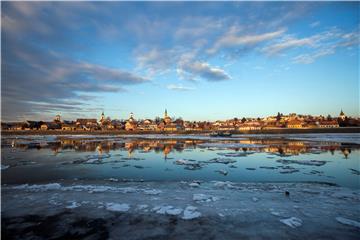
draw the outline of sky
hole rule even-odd
[[[64,119],[71,120],[82,117],[99,118],[102,111],[112,119],[126,119],[132,111],[135,118],[153,118],[161,116],[166,108],[170,116],[199,121],[275,115],[279,112],[286,114],[290,113],[337,116],[341,109],[349,116],[359,116],[359,34],[360,30],[359,11],[360,2],[108,2],[1,2],[1,121],[52,120],[57,113]]]

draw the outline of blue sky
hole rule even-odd
[[[338,115],[341,108],[348,115],[359,116],[359,2],[223,2],[17,2],[2,2],[2,120],[51,119],[59,112],[66,119],[74,119],[78,117],[98,117],[103,109],[110,118],[125,119],[132,111],[137,118],[152,118],[162,115],[165,107],[171,116],[192,120],[211,120],[246,117],[259,117],[273,115],[278,112],[320,115]]]

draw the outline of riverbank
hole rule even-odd
[[[97,131],[73,131],[51,130],[24,130],[18,131],[6,130],[2,130],[1,133],[3,135],[119,135],[136,134],[140,135],[153,134],[177,134],[181,135],[192,134],[208,134],[213,131],[173,131],[175,132],[167,131],[135,131],[115,130],[111,130],[105,131],[101,130]],[[293,134],[316,133],[360,133],[360,127],[345,127],[341,128],[313,128],[293,129],[285,128],[269,129],[257,130],[239,131],[241,130],[229,131],[233,134]]]

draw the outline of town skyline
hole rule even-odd
[[[182,117],[195,121],[212,121],[246,116],[263,117],[279,112],[318,115],[337,115],[341,108],[350,116],[359,117],[359,2],[149,2],[2,2],[2,43],[1,88],[2,94],[1,121],[22,121],[26,119],[40,119],[49,120],[59,112],[68,119],[93,117],[103,110],[112,118],[126,118],[131,111],[139,118],[149,118],[162,113],[165,107]]]
[[[164,112],[150,116],[140,117],[141,115],[134,112],[125,113],[122,115],[115,115],[115,117],[111,115],[106,114],[106,111],[101,111],[96,114],[86,115],[80,115],[74,118],[65,117],[69,115],[59,112],[54,115],[42,118],[37,119],[33,118],[29,118],[23,117],[22,119],[10,120],[7,121],[3,120],[0,122],[18,122],[30,120],[31,121],[51,121],[57,116],[61,116],[61,119],[68,121],[71,121],[79,118],[90,119],[100,119],[102,114],[105,114],[106,118],[110,118],[112,120],[125,120],[129,118],[129,116],[133,116],[140,120],[150,119],[163,118]],[[210,119],[197,119],[199,120],[189,119],[184,117],[180,114],[172,111],[169,115],[172,119],[176,119],[180,118],[184,120],[191,121],[200,121],[198,122],[205,121],[212,122],[232,119],[236,118],[240,119],[244,118],[249,119],[255,119],[259,118],[262,119],[271,117],[275,116],[280,113],[285,116],[289,115],[294,114],[298,116],[328,117],[329,115],[333,118],[340,116],[343,112],[347,117],[356,118],[360,118],[360,115],[356,115],[352,116],[347,114],[341,108],[337,113],[333,114],[328,113],[324,114],[320,114],[298,113],[294,111],[286,113],[279,111],[275,113],[267,115],[256,116],[252,116],[238,115],[231,117],[227,118],[223,117],[224,118]],[[169,111],[166,107],[165,111]]]
[[[191,121],[178,117],[170,117],[166,108],[162,117],[158,116],[154,118],[141,119],[136,118],[132,112],[127,119],[112,119],[102,112],[99,118],[76,118],[76,120],[68,120],[62,119],[61,115],[57,115],[50,121],[33,121],[27,120],[23,122],[2,122],[1,125],[2,130],[19,131],[19,130],[66,131],[74,132],[93,131],[131,131],[162,132],[215,131],[251,131],[289,129],[324,129],[344,127],[360,127],[360,118],[353,118],[348,116],[341,110],[338,116],[323,116],[301,115],[295,113],[285,114],[279,112],[275,115],[265,117],[249,118],[242,117],[242,118],[221,119],[214,121]]]

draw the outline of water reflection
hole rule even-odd
[[[324,152],[329,152],[333,155],[337,151],[341,151],[345,158],[348,158],[351,153],[351,149],[359,149],[360,145],[354,144],[327,142],[314,142],[302,140],[278,139],[246,139],[222,140],[210,139],[206,140],[186,139],[134,139],[114,138],[108,139],[86,138],[73,138],[59,137],[49,141],[32,140],[27,138],[7,139],[3,139],[2,147],[8,147],[25,150],[30,149],[34,149],[41,150],[50,148],[55,155],[63,151],[90,152],[98,152],[98,154],[108,153],[116,150],[127,151],[130,158],[135,151],[146,153],[148,152],[163,153],[165,160],[171,152],[176,152],[180,153],[184,151],[190,151],[196,149],[216,150],[223,149],[230,149],[239,152],[263,152],[283,156],[297,155],[310,153],[317,154]],[[210,143],[212,145],[205,145]]]
[[[130,179],[150,181],[158,181],[209,180],[242,182],[311,181],[321,181],[334,183],[344,186],[358,188],[360,144],[339,143],[324,141],[296,140],[283,137],[273,138],[269,137],[265,138],[248,137],[220,139],[201,136],[188,138],[178,136],[162,138],[158,137],[122,136],[11,136],[2,138],[2,179],[3,183],[21,183],[54,182],[60,179],[82,179],[93,180],[114,178],[119,179]]]

